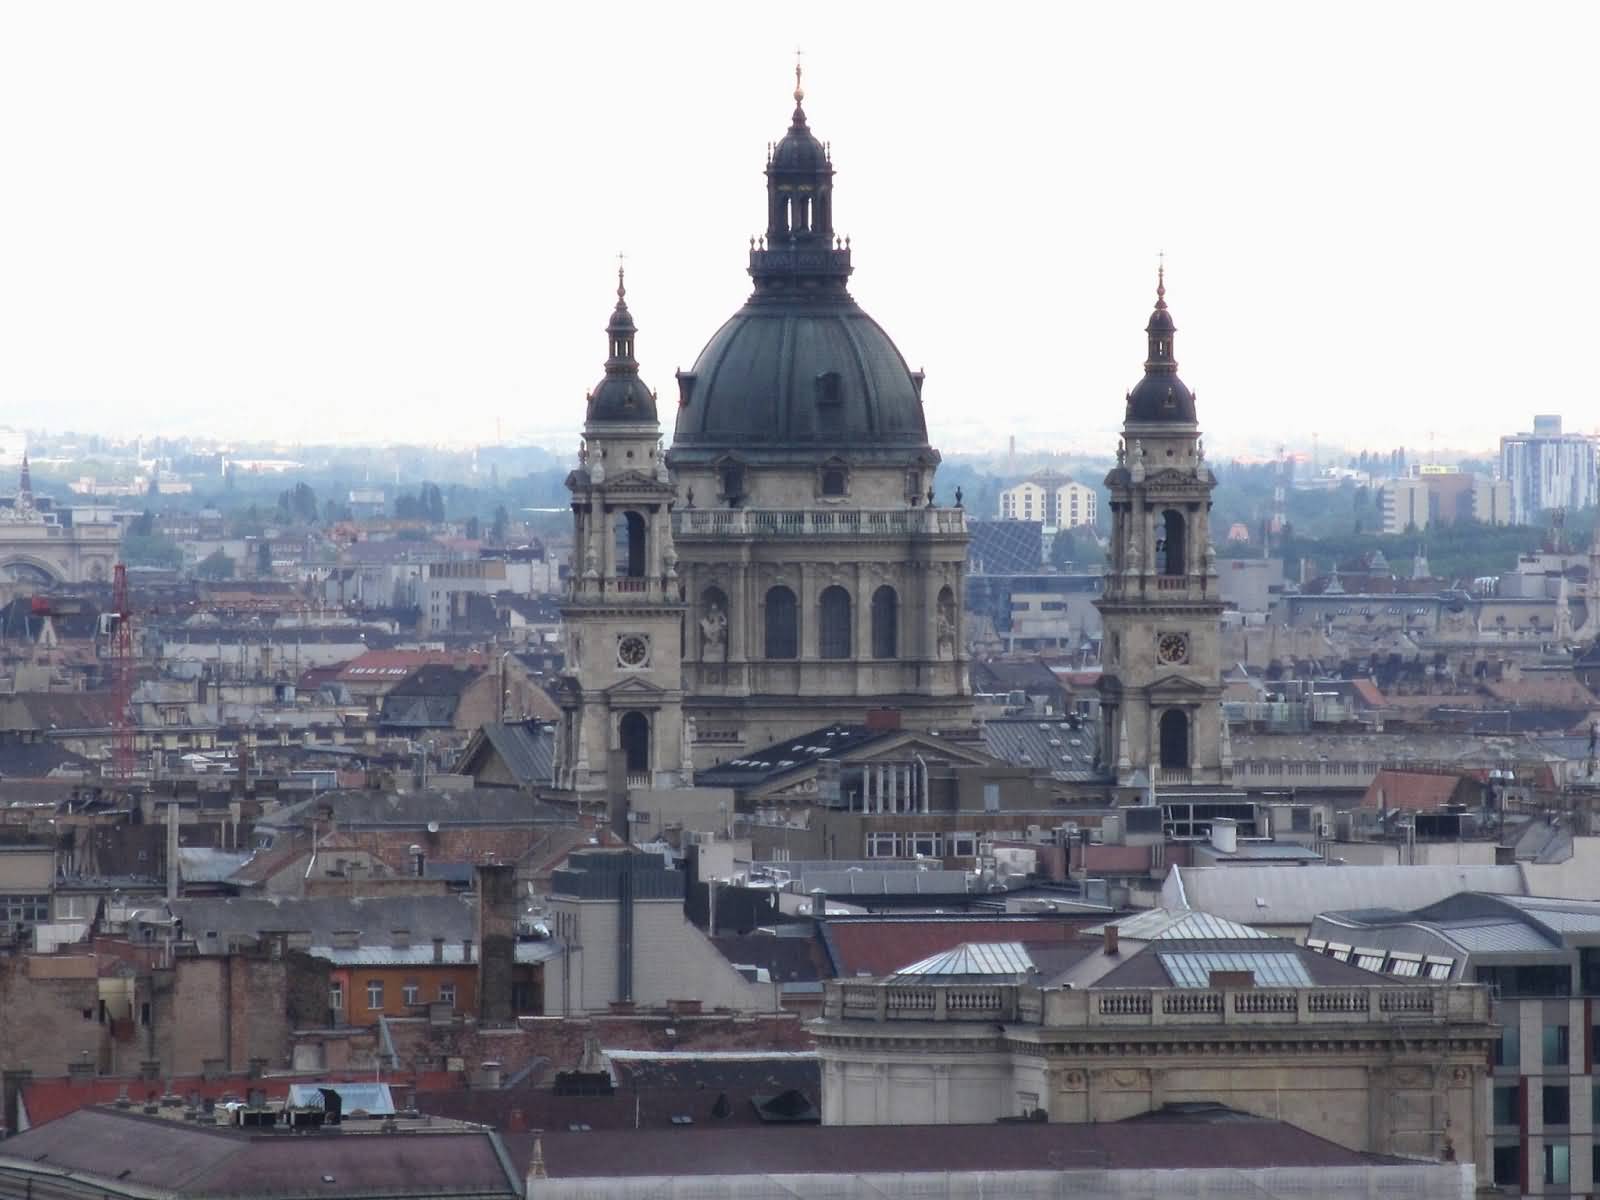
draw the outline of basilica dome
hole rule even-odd
[[[813,461],[822,452],[859,461],[905,462],[927,452],[927,434],[921,399],[922,373],[911,371],[889,335],[857,305],[845,286],[852,269],[850,246],[834,233],[831,210],[833,169],[828,149],[809,130],[797,85],[794,117],[783,139],[770,149],[767,164],[768,218],[766,235],[752,242],[749,269],[755,288],[747,303],[713,335],[690,370],[678,372],[679,402],[671,455],[674,464],[705,463],[728,451],[767,461]]]

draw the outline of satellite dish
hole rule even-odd
[[[439,824],[437,820],[432,820],[427,823],[426,829],[429,834],[437,834],[439,831]]]

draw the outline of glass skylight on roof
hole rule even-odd
[[[1312,981],[1299,957],[1291,953],[1229,952],[1198,952],[1194,953],[1160,953],[1156,956],[1175,987],[1205,988],[1210,986],[1210,974],[1215,971],[1252,973],[1257,987],[1311,987]]]

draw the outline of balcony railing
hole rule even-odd
[[[732,509],[684,509],[673,512],[674,535],[678,537],[708,536],[721,537],[816,537],[902,536],[909,534],[960,534],[966,532],[966,510],[959,508],[922,507],[888,510],[838,509],[798,510]]]
[[[823,1016],[832,1021],[1007,1021],[1046,1027],[1096,1027],[1259,1024],[1304,1025],[1394,1023],[1421,1019],[1488,1022],[1489,990],[1479,985],[1458,984],[1291,988],[1173,988],[1045,989],[1023,984],[927,984],[857,981],[826,984]]]

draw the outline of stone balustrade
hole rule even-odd
[[[673,531],[676,538],[709,537],[812,538],[880,536],[903,536],[911,534],[963,534],[967,531],[966,512],[963,508],[919,507],[893,510],[835,509],[793,510],[737,509],[680,509],[673,512]]]
[[[823,1017],[830,1020],[903,1021],[1004,1021],[1051,1027],[1145,1027],[1268,1024],[1373,1024],[1410,1020],[1482,1022],[1490,1019],[1488,991],[1480,985],[1454,984],[1292,988],[1040,988],[1029,985],[914,984],[863,982],[829,982],[825,992]]]

